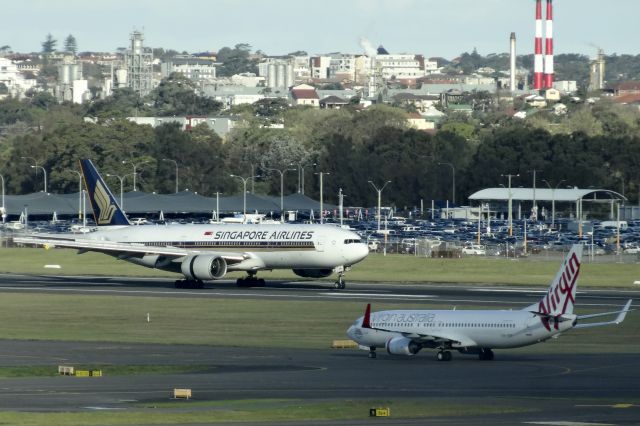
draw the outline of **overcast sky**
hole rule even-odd
[[[270,55],[284,54],[299,50],[314,54],[334,52],[362,53],[361,40],[366,39],[374,46],[382,45],[391,53],[417,53],[429,57],[440,56],[451,59],[475,47],[481,55],[508,52],[509,35],[512,31],[517,34],[517,54],[533,54],[535,0],[185,0],[179,1],[157,0],[110,0],[105,2],[88,0],[18,0],[5,2],[0,9],[0,46],[9,45],[13,51],[26,52],[39,51],[47,33],[51,33],[58,41],[57,48],[62,49],[66,35],[76,36],[79,51],[111,51],[128,45],[131,30],[144,31],[145,46],[192,52],[218,50],[222,47],[245,43]],[[640,0],[554,0],[554,40],[556,53],[581,53],[594,56],[597,46],[603,48],[606,54],[639,54],[640,26],[637,22],[640,11]]]

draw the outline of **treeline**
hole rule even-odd
[[[474,49],[471,53],[465,52],[453,61],[445,64],[445,71],[454,74],[461,72],[469,74],[482,67],[492,68],[498,71],[509,70],[509,53],[481,55]],[[589,82],[589,65],[592,59],[588,55],[576,54],[556,54],[554,60],[555,80],[576,80],[581,88],[586,88]],[[640,80],[640,55],[618,54],[604,55],[605,63],[605,80],[611,82],[629,80]],[[523,68],[532,70],[534,57],[530,55],[518,55],[517,60],[517,66]],[[594,58],[596,53],[594,48]]]
[[[285,195],[299,189],[298,170],[304,168],[305,194],[319,197],[319,173],[329,173],[323,178],[325,201],[336,203],[339,189],[344,190],[346,205],[371,206],[377,202],[377,194],[368,182],[372,180],[378,187],[391,180],[383,195],[385,204],[393,204],[400,208],[418,206],[421,200],[453,200],[452,178],[455,170],[456,202],[463,205],[470,194],[480,189],[507,183],[504,174],[521,174],[511,182],[515,186],[532,186],[532,170],[536,170],[538,187],[544,187],[543,179],[552,185],[605,188],[623,192],[633,203],[638,201],[640,177],[640,116],[636,110],[603,102],[594,106],[572,105],[567,117],[558,117],[548,111],[540,111],[524,121],[514,120],[497,108],[474,117],[458,116],[444,121],[435,135],[409,128],[405,110],[380,104],[363,110],[353,106],[337,110],[319,110],[306,107],[289,108],[284,101],[268,100],[235,108],[228,112],[238,123],[224,140],[204,125],[183,132],[177,125],[166,124],[156,128],[131,123],[113,109],[123,98],[117,97],[88,106],[54,103],[43,94],[24,101],[6,100],[0,102],[0,173],[5,177],[7,194],[22,194],[42,190],[43,174],[29,167],[35,163],[48,171],[48,191],[61,193],[78,191],[77,159],[86,157],[93,159],[103,173],[123,177],[125,192],[132,189],[133,164],[137,165],[139,190],[172,193],[175,189],[175,165],[172,160],[178,163],[180,188],[210,196],[219,191],[228,195],[242,191],[241,182],[229,174],[247,177],[253,173],[263,176],[255,181],[256,192],[277,195],[280,191],[280,174],[273,168],[284,172]],[[88,122],[83,119],[95,111],[101,118],[96,122]],[[107,178],[115,192],[120,188],[117,178]],[[273,123],[284,124],[284,128],[271,128]]]

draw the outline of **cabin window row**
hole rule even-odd
[[[164,247],[168,246],[181,247],[264,247],[268,248],[277,247],[289,247],[293,248],[314,247],[313,241],[287,242],[289,241],[257,241],[253,242],[239,241],[232,241],[218,242],[202,241],[200,242],[148,242],[143,245],[150,246]]]
[[[515,328],[515,324],[509,323],[443,323],[439,322],[437,323],[426,323],[418,324],[418,326],[425,327],[465,327],[469,328],[473,327],[478,328]],[[379,328],[392,327],[405,327],[416,326],[416,324],[410,323],[380,323],[373,326]]]

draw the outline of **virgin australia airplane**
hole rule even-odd
[[[464,354],[477,354],[481,360],[491,360],[494,356],[492,349],[515,348],[540,343],[569,330],[622,323],[631,306],[632,299],[619,311],[585,315],[573,314],[577,287],[577,280],[581,265],[582,245],[574,245],[561,266],[548,291],[540,301],[521,310],[400,310],[371,313],[369,303],[363,317],[358,318],[347,331],[347,335],[360,345],[369,348],[369,357],[375,358],[376,348],[383,347],[392,355],[414,355],[424,348],[438,348],[437,360],[448,361],[452,358],[450,350],[454,349]],[[609,322],[581,323],[585,319],[616,314],[617,318]]]
[[[184,274],[185,279],[176,281],[176,287],[201,288],[204,281],[222,279],[229,271],[247,271],[247,277],[236,280],[239,286],[265,285],[264,280],[256,277],[258,270],[291,269],[300,277],[321,278],[337,273],[336,288],[345,288],[344,272],[367,256],[368,248],[356,233],[331,225],[283,225],[203,224],[181,225],[137,226],[131,224],[117,203],[113,195],[90,160],[84,159],[80,163],[98,230],[81,236],[66,234],[48,234],[14,239],[15,242],[50,247],[78,248],[80,253],[90,251],[101,252],[138,265]]]

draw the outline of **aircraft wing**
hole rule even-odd
[[[626,314],[631,310],[632,299],[629,299],[628,301],[622,309],[622,310],[610,312],[601,313],[578,316],[577,319],[578,323],[573,327],[577,329],[583,328],[587,328],[610,325],[615,325],[619,324],[625,320]],[[580,323],[581,320],[598,317],[611,315],[618,314],[616,318],[612,321],[589,323]]]
[[[455,347],[467,347],[476,346],[476,342],[464,335],[452,332],[440,332],[432,334],[415,333],[403,332],[399,330],[394,330],[371,327],[372,329],[382,331],[400,333],[405,337],[417,342],[429,345],[437,345],[443,342],[450,342]]]
[[[229,264],[233,264],[241,262],[249,258],[248,254],[240,252],[221,252],[198,250],[190,250],[178,247],[164,246],[146,246],[142,244],[91,240],[79,238],[80,239],[71,239],[67,237],[43,237],[34,236],[30,237],[16,237],[12,240],[17,243],[41,246],[47,248],[61,247],[78,249],[80,253],[91,251],[100,252],[116,256],[123,257],[148,254],[157,254],[177,259],[185,257],[192,254],[203,253],[217,255],[225,259]]]
[[[404,336],[413,340],[423,343],[431,343],[438,344],[444,342],[450,342],[453,347],[471,347],[476,346],[476,342],[471,339],[467,336],[449,331],[447,332],[440,332],[432,334],[403,333]]]

